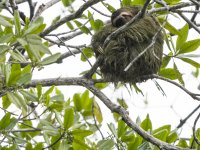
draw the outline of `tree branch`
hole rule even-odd
[[[90,0],[88,1],[81,6],[78,10],[73,13],[70,13],[72,14],[66,16],[54,24],[49,27],[39,35],[41,35],[41,37],[43,37],[57,28],[63,24],[69,21],[80,17],[85,10],[95,4],[101,1],[102,0]]]

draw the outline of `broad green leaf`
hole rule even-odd
[[[66,7],[71,5],[74,1],[75,0],[62,0],[63,5]]]
[[[24,35],[31,34],[39,34],[40,33],[45,29],[46,25],[47,24],[43,24],[43,19],[44,21],[43,17],[39,17],[39,18],[30,24],[28,28],[24,33]]]
[[[184,148],[188,148],[188,145],[186,141],[182,139],[181,138],[178,142],[178,146]]]
[[[134,133],[132,133],[128,135],[124,135],[121,137],[121,141],[126,143],[133,142],[135,141],[135,137]]]
[[[152,130],[152,125],[151,121],[149,117],[149,116],[148,114],[143,122],[142,120],[142,124],[141,122],[140,127],[146,131],[151,130]]]
[[[102,123],[103,119],[102,113],[100,108],[98,104],[94,99],[93,101],[94,105],[93,103],[94,107],[93,110],[94,108],[94,114],[96,118],[99,123]]]
[[[12,27],[12,24],[5,19],[4,17],[0,16],[0,25],[7,27]]]
[[[85,62],[86,60],[87,62],[87,59],[92,57],[93,55],[94,57],[94,53],[91,48],[87,47],[83,49],[82,52],[81,56],[81,60]]]
[[[20,78],[21,74],[21,68],[20,64],[13,64],[11,68],[11,73],[9,77],[8,85],[10,86],[11,85],[15,85],[18,79]]]
[[[167,129],[163,129],[159,131],[158,131],[152,135],[154,136],[154,137],[163,141],[166,141],[168,134],[169,133]]]
[[[11,103],[8,98],[7,95],[4,95],[2,98],[2,105],[4,109],[7,109],[10,105]]]
[[[2,119],[1,117],[0,124],[0,130],[2,130],[6,128],[10,123],[11,121],[11,117],[10,119],[11,115],[10,113],[6,113],[3,117]]]
[[[131,3],[131,5],[142,5],[143,6],[146,1],[147,0],[133,0]]]
[[[62,140],[59,146],[58,150],[70,150],[71,145],[69,144],[68,144],[67,140]]]
[[[182,0],[163,0],[168,4],[173,5],[178,3]]]
[[[176,132],[173,132],[169,134],[166,141],[167,143],[171,143],[175,142],[178,138],[178,136]]]
[[[38,98],[40,98],[42,94],[42,86],[39,82],[36,87],[37,91]]]
[[[20,20],[19,11],[18,10],[14,10],[14,19],[16,34],[19,35],[20,35],[21,29],[21,24]]]
[[[189,30],[189,25],[187,24],[182,28],[181,28],[177,39],[176,42],[176,51],[178,52],[180,49],[184,44],[186,42]]]
[[[179,35],[179,31],[173,26],[168,22],[166,22],[164,28],[165,26],[165,30],[166,28],[170,33],[175,35]]]
[[[90,148],[84,141],[85,140],[80,140],[76,135],[73,139],[73,141],[72,146],[74,150],[83,150],[81,149],[86,150],[94,150]]]
[[[168,134],[171,130],[171,125],[166,125],[162,126],[154,130],[153,131],[154,135],[155,134],[158,132],[162,131],[163,130],[167,130],[168,132]]]
[[[124,6],[130,6],[131,4],[131,0],[122,0],[123,7]]]
[[[93,132],[88,130],[75,129],[75,131],[74,129],[71,133],[74,135],[72,136],[78,136],[82,138],[86,137],[92,134],[93,134]]]
[[[101,1],[104,6],[111,12],[114,12],[116,9],[112,6],[109,4],[102,1]]]
[[[159,73],[159,75],[170,79],[173,80],[179,79],[178,78],[179,73],[178,70],[173,69],[175,68],[162,68]]]
[[[10,42],[13,38],[14,35],[11,33],[8,34],[0,36],[0,43],[6,43]]]
[[[74,112],[73,108],[66,108],[64,115],[64,126],[65,130],[68,130],[74,123]]]
[[[125,134],[126,130],[126,125],[123,120],[119,120],[118,122],[118,126],[117,133],[119,139],[121,137]]]
[[[54,111],[55,115],[55,118],[61,127],[65,127],[63,125],[63,122],[62,122],[60,113],[56,111]]]
[[[20,52],[16,51],[9,51],[10,54],[12,58],[16,61],[23,62],[27,62],[27,60],[25,58]]]
[[[53,91],[55,87],[54,85],[52,86],[43,94],[44,96],[45,97],[51,94]]]
[[[36,102],[38,102],[38,98],[34,95],[28,91],[22,90],[19,91],[27,101]]]
[[[81,99],[80,94],[76,94],[78,93],[74,94],[73,98],[74,106],[76,111],[81,111],[82,109],[82,103]]]
[[[61,54],[60,53],[56,53],[43,59],[39,64],[42,65],[48,65],[55,62],[60,58]]]
[[[200,68],[200,63],[197,62],[189,58],[178,57],[178,58],[187,63],[197,68]]]
[[[200,39],[196,39],[194,40],[188,41],[186,42],[181,46],[179,51],[178,54],[189,53],[194,51],[197,50],[200,45]]]
[[[59,134],[59,132],[55,127],[49,126],[43,126],[42,129],[46,134],[51,136],[55,136]]]
[[[85,25],[80,22],[76,20],[74,20],[74,22],[79,29],[84,33],[86,34],[90,33],[90,31]]]
[[[51,26],[52,25],[59,21],[61,17],[60,15],[56,17],[52,20]]]
[[[65,24],[70,28],[68,29],[73,30],[74,28],[71,22],[69,21]]]
[[[106,140],[102,140],[97,143],[97,147],[101,150],[109,150],[113,149],[114,145],[114,141],[112,139],[108,139]]]
[[[82,107],[83,109],[87,111],[87,110],[90,111],[92,110],[92,105],[93,99],[89,97],[89,91],[88,90],[84,90],[86,91],[81,95],[81,99],[82,103],[81,101]]]
[[[25,115],[27,111],[27,105],[25,101],[21,96],[16,93],[7,92],[8,99],[20,109],[22,109],[23,116],[24,115]]]
[[[32,74],[30,73],[25,73],[27,74],[22,74],[21,76],[17,81],[18,86],[19,85],[23,85],[27,84],[31,81],[32,77]]]
[[[128,106],[124,99],[117,98],[117,101],[119,105],[123,107],[123,108],[127,110],[128,108]]]
[[[0,45],[0,55],[1,55],[7,51],[7,50],[11,49],[10,46],[4,45]]]
[[[17,40],[23,47],[29,44],[27,42],[25,39],[21,38],[17,38]]]

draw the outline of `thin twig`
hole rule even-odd
[[[199,146],[200,144],[200,142],[196,135],[196,133],[195,133],[197,121],[198,121],[200,117],[200,112],[194,122],[193,129],[193,136],[195,141]]]

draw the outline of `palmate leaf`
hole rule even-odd
[[[12,27],[12,24],[6,20],[3,16],[0,15],[0,25],[7,27]]]

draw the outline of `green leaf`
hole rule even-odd
[[[2,98],[2,104],[4,109],[7,109],[10,105],[11,103],[8,98],[7,95],[4,95]]]
[[[174,143],[178,138],[178,136],[176,132],[173,132],[169,134],[166,141],[168,143]]]
[[[165,77],[169,79],[174,80],[178,79],[179,73],[180,75],[179,71],[173,68],[161,68],[160,73],[159,71],[159,75]]]
[[[180,139],[178,143],[178,146],[184,148],[188,148],[188,145],[186,141],[182,139]]]
[[[78,136],[82,138],[89,136],[89,135],[93,134],[93,132],[88,130],[75,129],[75,131],[74,129],[71,133],[75,136]]]
[[[61,16],[60,15],[56,17],[52,20],[51,26],[52,25],[56,23],[60,20]]]
[[[18,79],[20,78],[21,74],[21,68],[20,64],[13,64],[11,68],[11,73],[9,77],[8,86],[15,85]]]
[[[197,50],[200,45],[200,39],[196,39],[194,40],[188,41],[186,42],[181,46],[179,51],[178,54],[189,53],[194,51]]]
[[[17,81],[18,86],[19,85],[23,85],[27,84],[31,81],[32,77],[32,74],[30,73],[25,73],[27,74],[22,74],[21,76]]]
[[[200,63],[197,62],[193,60],[188,58],[178,57],[178,58],[187,63],[197,68],[200,68]]]
[[[187,39],[189,29],[189,25],[187,24],[182,28],[181,28],[177,39],[176,42],[176,51],[179,51],[180,49],[186,41]]]
[[[74,28],[71,22],[69,21],[65,24],[70,28],[68,29],[73,30]]]
[[[151,130],[152,130],[152,124],[148,114],[147,115],[144,121],[142,121],[142,124],[141,122],[140,127],[146,131]]]
[[[16,32],[17,35],[20,35],[21,29],[21,25],[20,18],[18,10],[14,10],[14,20]]]
[[[91,48],[87,47],[82,50],[81,59],[83,62],[87,61],[87,59],[92,57],[93,55],[94,57],[94,53]]]
[[[27,62],[27,61],[23,55],[18,51],[9,51],[10,54],[13,59],[20,62]]]
[[[81,96],[81,100],[82,108],[87,111],[92,111],[92,105],[93,99],[89,97],[89,92],[90,91],[86,90],[85,91]]]
[[[168,134],[169,133],[167,129],[163,129],[153,134],[154,137],[163,141],[166,141]]]
[[[65,110],[64,117],[64,126],[65,130],[68,130],[74,123],[74,112],[73,108],[68,108]]]
[[[0,55],[1,55],[7,51],[7,50],[11,49],[10,46],[4,45],[0,45]]]
[[[11,115],[10,113],[6,113],[2,119],[0,121],[0,130],[2,130],[6,128],[10,123],[11,121],[11,117],[10,119]]]
[[[19,94],[15,93],[7,92],[7,94],[9,101],[10,101],[14,104],[20,109],[22,109],[23,116],[24,115],[26,115],[27,109],[27,105],[25,101]]]
[[[114,145],[114,141],[111,139],[105,139],[107,140],[102,140],[97,143],[97,147],[101,150],[109,150],[113,149]]]
[[[182,0],[163,0],[168,4],[173,5],[178,3]]]
[[[101,2],[110,12],[114,12],[116,9],[112,6],[109,4],[102,1]]]
[[[119,120],[118,122],[118,126],[117,133],[119,139],[121,137],[125,134],[126,130],[126,125],[123,120]]]
[[[146,1],[147,0],[133,0],[131,3],[131,5],[142,5],[143,6]]]
[[[62,0],[63,5],[66,7],[71,5],[74,1],[75,0]]]
[[[168,134],[171,130],[171,125],[166,125],[162,126],[154,130],[153,131],[154,135],[155,134],[158,132],[162,131],[163,130],[167,130],[168,132]]]
[[[44,17],[39,17],[39,18],[30,24],[28,28],[24,33],[24,35],[33,34],[39,34],[40,33],[45,29],[46,25],[47,24],[43,24],[44,19],[42,18]]]
[[[28,91],[22,90],[19,91],[27,101],[36,102],[38,102],[38,98],[34,95]]]
[[[130,6],[131,4],[131,0],[122,0],[123,7],[124,6]]]
[[[43,59],[39,64],[42,65],[47,65],[51,64],[55,62],[60,58],[61,54],[62,53],[56,53]]]
[[[80,94],[76,94],[78,93],[74,94],[73,98],[74,106],[76,111],[81,111],[82,109],[82,103],[81,99]]]
[[[12,27],[12,24],[5,19],[4,17],[0,16],[0,25],[7,27]]]
[[[76,20],[74,20],[74,22],[79,29],[84,33],[86,34],[90,33],[90,30],[84,25],[80,22]]]
[[[93,103],[94,106],[93,111],[94,109],[94,114],[96,118],[99,123],[102,123],[103,119],[102,113],[100,108],[98,104],[94,99],[93,101],[94,105]]]
[[[179,35],[179,31],[173,26],[168,22],[166,22],[164,28],[165,26],[165,30],[166,28],[170,33],[175,35]]]
[[[14,35],[12,33],[8,33],[8,34],[0,36],[0,43],[8,43],[13,39]]]

